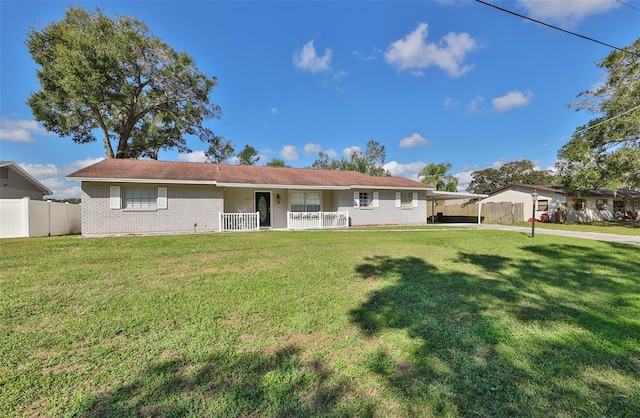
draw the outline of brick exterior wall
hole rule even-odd
[[[139,184],[127,184],[82,182],[82,235],[87,236],[134,234],[146,234],[187,233],[213,231],[218,231],[218,213],[223,211],[223,189],[210,185]],[[110,186],[135,187],[167,187],[167,209],[143,210],[110,209]]]
[[[373,194],[374,190],[366,189],[358,190],[340,191],[338,197],[338,211],[348,211],[351,223],[351,226],[378,225],[415,225],[426,224],[427,220],[427,204],[425,191],[418,192],[418,206],[410,208],[396,208],[396,190],[376,190],[379,194],[379,207],[360,208],[354,207],[354,203],[353,195],[354,191],[369,192]]]

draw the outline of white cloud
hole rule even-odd
[[[19,163],[18,165],[22,168],[32,176],[38,179],[46,177],[51,177],[60,175],[64,175],[58,167],[54,164],[33,164]]]
[[[103,157],[89,157],[82,160],[76,160],[68,163],[61,167],[53,163],[37,164],[19,163],[18,165],[47,187],[53,192],[52,197],[56,199],[73,198],[79,198],[81,194],[81,189],[77,182],[68,181],[64,178],[73,172],[98,162],[104,159]]]
[[[382,54],[382,50],[378,48],[373,48],[371,53],[363,53],[359,51],[353,51],[352,54],[358,58],[364,61],[371,61],[375,60],[378,55]]]
[[[526,10],[529,17],[544,21],[548,21],[569,26],[574,26],[581,21],[590,16],[607,12],[620,6],[620,3],[613,0],[543,0],[519,0],[518,4]]]
[[[337,156],[337,152],[336,151],[332,149],[327,149],[329,150],[325,151],[325,155],[326,155],[330,158],[335,158]]]
[[[429,26],[425,23],[420,23],[415,30],[401,39],[395,41],[388,47],[384,55],[387,62],[401,71],[408,70],[415,75],[421,75],[423,70],[433,66],[440,68],[453,78],[460,76],[471,70],[473,66],[463,64],[467,54],[475,50],[480,46],[467,32],[458,34],[451,32],[441,38],[438,43],[430,43],[426,41]]]
[[[35,134],[47,134],[48,132],[34,120],[12,119],[2,118],[0,121],[0,141],[23,142],[31,143],[36,141],[32,135]]]
[[[296,151],[296,147],[292,145],[284,145],[280,152],[280,155],[284,160],[289,161],[297,161],[298,159],[298,155]]]
[[[322,149],[320,144],[310,143],[304,145],[304,151],[305,155],[317,155]]]
[[[400,148],[404,148],[419,147],[424,146],[428,144],[428,140],[419,134],[414,132],[411,136],[406,137],[401,140],[399,144]]]
[[[293,54],[293,64],[295,68],[312,73],[313,74],[323,71],[331,71],[330,62],[332,57],[332,53],[331,49],[325,49],[324,55],[320,56],[317,53],[315,49],[313,39],[304,45],[300,52]]]
[[[492,99],[492,104],[494,109],[498,112],[504,112],[511,109],[515,107],[520,107],[528,105],[531,101],[533,97],[533,93],[529,90],[525,93],[515,90],[510,92],[503,96]]]
[[[447,107],[456,107],[460,104],[452,98],[448,97],[446,99],[445,97],[444,106]]]
[[[467,104],[466,111],[468,113],[475,113],[479,111],[480,106],[484,100],[484,98],[480,95],[478,95]]]
[[[204,151],[193,151],[195,152],[187,153],[179,153],[177,157],[178,160],[189,162],[206,162],[207,158]]]
[[[427,164],[421,161],[414,162],[405,164],[401,164],[394,160],[384,164],[384,169],[390,172],[391,176],[402,177],[406,177],[418,181],[418,174]]]
[[[279,112],[279,109],[275,107],[272,107],[270,111],[270,113],[275,115],[276,114]]]
[[[343,154],[346,158],[350,158],[353,152],[361,153],[362,152],[361,148],[358,146],[350,146],[352,147],[344,148],[343,150]]]
[[[464,171],[453,174],[454,177],[458,179],[458,183],[457,190],[459,192],[467,191],[466,190],[469,184],[472,180],[472,173],[477,170],[467,170],[469,171]]]
[[[67,164],[63,167],[63,173],[65,176],[73,172],[94,164],[101,161],[105,159],[104,157],[88,157],[82,160],[76,160],[71,162]]]

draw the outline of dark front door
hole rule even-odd
[[[271,227],[270,219],[271,220],[271,192],[255,192],[255,209],[259,214],[259,227]]]

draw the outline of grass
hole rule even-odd
[[[595,222],[577,223],[548,223],[536,222],[536,228],[541,228],[567,230],[571,231],[605,233],[632,236],[640,236],[640,222],[622,221],[593,221]],[[531,227],[531,223],[526,222],[522,222],[515,225]]]
[[[88,239],[73,237],[1,240],[0,248],[0,416],[270,416],[559,416],[640,416],[640,264],[637,247],[541,235],[532,240],[526,234],[485,230],[430,230],[390,232],[372,231],[275,232]]]

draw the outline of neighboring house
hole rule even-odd
[[[524,209],[524,217],[521,221],[527,221],[533,217],[540,220],[543,214],[549,215],[551,221],[568,222],[588,222],[600,220],[611,220],[622,217],[623,214],[631,213],[635,216],[640,208],[640,191],[624,189],[614,192],[602,189],[593,190],[581,196],[575,196],[568,193],[564,187],[558,186],[519,184],[511,184],[490,192],[488,197],[482,200],[481,204],[493,202],[500,202],[523,203]],[[533,203],[532,194],[535,190],[538,195],[535,213],[533,213]]]
[[[121,234],[172,233],[258,229],[262,228],[295,229],[339,227],[367,225],[426,224],[426,192],[433,187],[406,178],[369,176],[358,172],[259,166],[242,166],[205,163],[172,162],[151,160],[107,159],[68,175],[67,179],[82,182],[82,234],[88,236]]]
[[[34,237],[72,234],[80,232],[80,206],[50,201],[43,201],[43,196],[53,194],[50,190],[16,164],[9,161],[0,161],[0,238]]]
[[[28,197],[35,200],[43,200],[43,196],[52,194],[52,191],[45,186],[14,162],[8,161],[0,161],[0,199],[20,199],[24,197]]]

